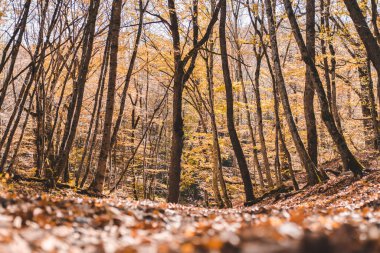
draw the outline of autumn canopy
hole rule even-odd
[[[0,252],[317,252],[380,252],[380,31],[379,0],[103,0],[0,0]]]

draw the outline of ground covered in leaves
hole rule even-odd
[[[163,252],[241,252],[260,253],[313,252],[328,253],[342,252],[349,253],[380,252],[380,170],[373,166],[361,180],[354,179],[351,174],[345,173],[322,184],[293,193],[280,193],[269,196],[253,207],[226,209],[220,210],[145,201],[139,202],[129,201],[114,197],[100,199],[92,198],[77,194],[70,190],[62,190],[54,194],[41,194],[36,183],[24,183],[12,184],[12,190],[8,184],[0,184],[0,252],[95,252],[100,253],[107,252]]]

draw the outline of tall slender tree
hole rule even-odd
[[[10,63],[7,71],[8,71],[2,85],[0,92],[0,110],[4,102],[5,96],[6,96],[9,84],[13,76],[13,72],[16,62],[19,51],[25,31],[28,18],[31,4],[32,0],[26,0],[23,7],[22,14],[20,21],[17,25],[14,34],[10,41],[11,42],[15,39],[16,35],[18,37],[13,45],[9,56],[5,55],[8,50],[6,46],[3,52],[2,59],[0,65],[0,73],[1,73],[6,63],[6,59],[10,57]],[[9,47],[12,44],[8,43]]]
[[[232,83],[230,75],[226,38],[226,17],[227,7],[226,0],[221,0],[221,12],[219,28],[219,36],[221,55],[222,67],[226,93],[227,113],[227,126],[234,152],[237,160],[244,186],[245,196],[245,205],[249,206],[254,204],[255,200],[251,178],[247,163],[235,128],[234,119],[233,92],[232,87]]]
[[[97,15],[99,10],[100,0],[91,0],[88,10],[88,16],[86,26],[84,30],[84,33],[82,49],[82,54],[80,62],[80,67],[77,79],[74,84],[74,89],[69,107],[67,111],[67,118],[58,156],[53,166],[55,170],[55,180],[58,180],[67,165],[70,151],[71,151],[79,121],[83,100],[85,85],[89,69],[90,61],[92,57]]]
[[[183,139],[184,133],[183,128],[182,105],[182,98],[184,86],[194,69],[197,56],[199,49],[207,42],[218,17],[220,8],[220,1],[216,6],[205,33],[202,38],[198,41],[198,6],[198,0],[193,0],[193,17],[192,21],[193,25],[193,46],[185,56],[182,56],[181,41],[179,26],[179,22],[177,14],[175,0],[168,0],[168,5],[170,20],[170,28],[172,37],[173,55],[174,59],[173,94],[173,123],[172,130],[171,153],[169,172],[168,188],[168,202],[177,203],[179,199],[180,180],[181,170],[181,160],[183,148]],[[189,64],[187,68],[185,67]]]
[[[292,27],[292,31],[302,56],[303,61],[309,66],[312,74],[311,79],[319,98],[320,105],[322,112],[322,118],[334,142],[337,147],[343,163],[345,169],[349,170],[353,172],[355,176],[357,175],[362,176],[364,167],[360,163],[352,153],[347,144],[344,137],[337,127],[331,112],[329,109],[327,98],[324,89],[314,62],[310,56],[303,39],[290,1],[288,0],[284,0],[284,3],[288,18]]]
[[[274,70],[282,104],[285,112],[287,122],[296,148],[301,161],[307,173],[308,184],[313,185],[318,183],[324,180],[322,173],[319,171],[314,163],[311,159],[302,141],[297,128],[290,105],[281,66],[277,42],[276,29],[276,25],[274,19],[272,5],[270,0],[264,0],[268,23],[268,28],[270,37],[271,51],[272,55],[272,59]]]
[[[316,166],[318,163],[318,138],[317,133],[316,120],[314,110],[314,97],[315,93],[313,87],[310,76],[311,74],[310,68],[306,65],[306,77],[305,84],[304,97],[303,99],[305,120],[307,132],[307,142],[308,152],[310,157]],[[306,46],[310,54],[311,58],[315,61],[315,0],[306,0]]]
[[[105,110],[105,115],[101,148],[100,150],[97,169],[93,182],[90,186],[90,190],[99,193],[103,193],[103,187],[106,175],[107,159],[111,149],[111,140],[112,120],[114,111],[115,97],[116,82],[118,61],[118,57],[119,39],[121,18],[122,0],[113,0],[112,6],[110,23],[108,36],[110,45],[109,74],[107,94],[107,100]]]
[[[357,31],[367,51],[368,57],[373,64],[376,70],[378,79],[377,86],[378,98],[380,104],[380,47],[371,31],[361,10],[356,0],[344,0],[344,2]]]

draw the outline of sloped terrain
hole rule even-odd
[[[262,253],[309,252],[322,252],[326,253],[345,252],[349,253],[364,252],[380,253],[380,170],[372,166],[362,179],[356,180],[348,172],[331,179],[327,183],[304,189],[297,192],[274,194],[267,197],[253,207],[226,209],[220,210],[145,201],[138,202],[120,199],[115,196],[101,199],[93,198],[78,194],[69,189],[40,194],[44,190],[40,183],[24,182],[9,184],[2,182],[0,213],[0,252],[142,252],[258,252]]]

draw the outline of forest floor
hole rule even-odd
[[[368,170],[363,178],[357,180],[349,173],[343,173],[337,177],[333,177],[326,183],[307,188],[296,192],[272,194],[253,207],[238,207],[231,209],[211,209],[146,201],[140,202],[125,200],[113,196],[106,198],[94,198],[81,195],[69,189],[45,193],[41,183],[20,181],[15,183],[4,182],[0,183],[0,252],[47,252],[51,253],[68,252],[92,252],[96,253],[111,252],[123,253],[136,252],[158,253],[173,252],[217,252],[268,253],[333,253],[337,252],[354,253],[380,253],[380,179],[379,156],[369,161],[367,165]]]

